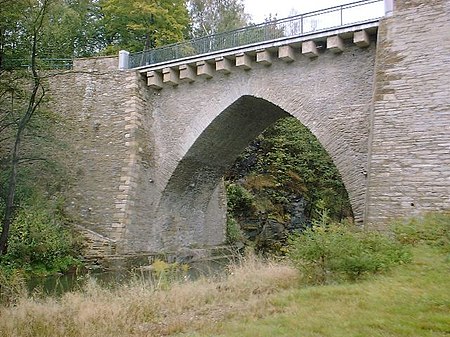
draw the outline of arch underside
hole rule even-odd
[[[225,172],[249,144],[253,140],[265,129],[279,119],[288,115],[284,110],[262,99],[251,96],[243,96],[228,107],[207,127],[197,139],[180,162],[171,176],[162,196],[159,208],[159,218],[162,225],[162,236],[161,243],[165,249],[174,249],[194,245],[200,242],[204,244],[211,245],[222,243],[224,239],[224,225],[225,219],[223,214],[216,214],[221,205],[212,206],[220,193],[221,180]],[[222,213],[227,209],[222,207]]]
[[[164,250],[172,251],[184,247],[190,247],[198,245],[209,246],[223,243],[225,235],[226,210],[222,179],[225,173],[249,144],[253,140],[267,128],[281,118],[291,115],[276,105],[264,99],[244,94],[215,118],[199,136],[181,160],[172,174],[162,194],[158,209],[158,222],[161,226],[160,243]]]

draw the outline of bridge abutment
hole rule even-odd
[[[366,224],[371,227],[386,224],[395,218],[417,216],[429,211],[450,210],[450,44],[450,0],[420,1],[405,1],[397,0],[392,16],[381,20],[378,34],[373,111],[371,121],[371,133],[369,163],[369,171],[366,210]]]

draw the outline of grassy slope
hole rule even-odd
[[[102,289],[92,284],[82,293],[67,294],[60,300],[47,299],[43,300],[24,298],[13,307],[0,308],[0,337],[39,336],[91,337],[126,336],[186,336],[193,337],[216,336],[334,336],[450,336],[450,307],[449,258],[426,245],[414,248],[414,263],[400,267],[389,275],[376,277],[361,283],[316,287],[299,287],[298,276],[292,268],[275,264],[263,264],[254,260],[232,270],[230,277],[225,281],[202,280],[174,286],[168,290],[156,290],[147,285],[137,284],[114,291]]]
[[[388,276],[379,277],[357,284],[289,289],[270,301],[272,308],[268,308],[266,316],[260,317],[251,314],[239,315],[228,321],[212,327],[199,334],[186,334],[190,336],[253,336],[291,336],[331,336],[335,337],[344,336],[450,336],[450,271],[448,258],[428,247],[414,248],[415,260],[413,264],[400,267]]]

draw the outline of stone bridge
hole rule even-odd
[[[293,115],[314,134],[331,156],[342,177],[349,195],[356,221],[368,228],[382,228],[393,218],[419,216],[426,211],[450,210],[450,0],[397,0],[386,17],[335,29],[298,36],[127,70],[117,70],[117,58],[80,59],[75,61],[73,71],[52,80],[53,108],[67,118],[61,128],[74,148],[67,160],[77,178],[69,194],[68,211],[78,217],[85,233],[92,239],[93,254],[106,255],[147,254],[176,251],[180,249],[220,245],[225,240],[226,203],[222,180],[224,172],[254,138],[280,118]]]

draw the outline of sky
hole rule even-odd
[[[304,13],[349,3],[357,1],[355,0],[244,0],[245,8],[246,13],[251,14],[253,23],[260,23],[271,14],[276,16],[278,19],[297,14]]]

